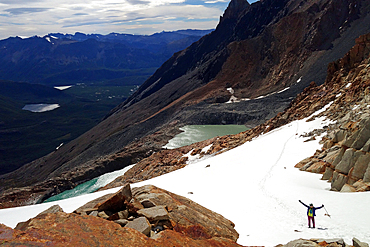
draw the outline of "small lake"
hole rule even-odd
[[[68,86],[55,86],[54,88],[62,91],[68,89],[72,87],[72,85]]]
[[[51,111],[60,107],[60,105],[58,104],[27,104],[21,109],[24,110],[25,110],[33,112],[38,112],[36,113],[42,112]]]
[[[104,174],[98,177],[88,181],[75,187],[74,189],[68,190],[61,193],[52,197],[48,198],[45,202],[50,202],[75,197],[81,195],[88,194],[94,192],[100,188],[103,187],[111,182],[118,177],[124,175],[124,173],[134,166],[130,165],[120,170]]]
[[[189,125],[179,129],[185,131],[173,137],[165,147],[165,148],[172,149],[187,145],[212,138],[218,136],[237,134],[244,131],[248,129],[246,126],[242,125]],[[94,192],[100,188],[103,187],[118,177],[124,175],[124,173],[135,165],[131,165],[120,170],[105,174],[99,177],[95,178],[77,186],[77,187],[71,190],[65,191],[46,200],[45,202],[49,202],[54,201],[65,199],[77,196]]]
[[[237,134],[244,131],[250,129],[243,125],[187,125],[179,129],[185,131],[177,135],[166,144],[164,148],[170,149],[174,149],[180,147],[189,145],[198,142],[213,138],[213,137],[220,136]]]

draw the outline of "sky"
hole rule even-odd
[[[220,17],[228,5],[229,0],[66,0],[62,1],[58,0],[0,0],[0,39],[17,36],[22,37],[30,37],[36,35],[43,36],[49,33],[69,33],[82,32],[88,34],[94,33],[107,34],[114,32],[118,33],[141,34],[151,34],[163,31],[171,31],[183,29],[210,29],[215,28],[218,23]],[[250,4],[258,0],[248,0]]]
[[[322,175],[301,171],[293,166],[300,161],[314,154],[316,150],[322,148],[319,139],[304,142],[310,137],[302,137],[303,134],[308,133],[315,129],[322,129],[331,122],[323,117],[307,122],[308,118],[295,121],[258,137],[249,142],[221,154],[200,159],[196,156],[190,156],[191,150],[186,156],[190,158],[186,167],[158,177],[131,185],[135,187],[151,184],[185,197],[221,215],[235,223],[235,229],[239,234],[238,243],[244,246],[274,246],[301,238],[305,239],[318,238],[324,239],[343,238],[347,244],[352,244],[352,238],[356,237],[363,242],[370,243],[370,233],[369,229],[370,215],[370,192],[344,193],[330,191],[330,183],[320,179]],[[84,195],[59,201],[21,207],[0,210],[0,223],[14,228],[18,222],[27,220],[53,205],[59,204],[67,214],[90,201],[105,194],[116,192],[119,188]],[[316,211],[316,229],[308,228],[306,213],[307,209],[297,201],[301,200],[307,204],[312,203],[317,207],[324,203],[325,207]],[[327,212],[331,217],[326,216]]]

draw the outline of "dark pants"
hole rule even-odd
[[[315,221],[314,217],[310,216],[308,216],[308,224],[310,228],[311,226],[311,222],[312,220],[313,228],[315,228]]]

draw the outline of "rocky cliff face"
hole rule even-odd
[[[368,107],[370,102],[370,76],[368,68],[370,67],[370,34],[366,34],[356,39],[356,45],[341,59],[330,64],[328,70],[328,76],[324,85],[316,89],[316,95],[327,95],[331,104],[324,114],[334,121],[333,125],[328,135],[322,139],[323,149],[317,151],[314,156],[308,158],[296,165],[302,170],[319,173],[323,173],[322,179],[331,181],[331,190],[344,192],[365,191],[370,191],[370,156],[369,152],[370,126],[370,112]]]
[[[176,54],[159,68],[140,88],[136,93],[123,104],[115,108],[100,124],[77,139],[63,146],[54,153],[28,164],[14,173],[1,177],[3,200],[8,206],[24,204],[22,200],[16,201],[23,194],[34,202],[99,175],[140,161],[158,151],[174,134],[178,133],[178,127],[185,124],[227,124],[236,123],[254,126],[264,122],[285,109],[293,98],[314,80],[318,85],[325,81],[327,64],[340,58],[353,46],[355,37],[369,31],[369,0],[320,0],[310,1],[288,0],[264,0],[250,5],[242,1],[233,0],[221,20],[215,31],[201,39],[186,49]],[[210,152],[215,152],[248,140],[254,135],[271,129],[305,113],[292,117],[288,110],[272,120],[267,124],[258,126],[252,131],[233,137],[221,138],[215,142]],[[306,94],[317,89],[313,85],[305,91],[290,105],[299,104]],[[26,187],[21,189],[4,191],[12,187]],[[233,95],[234,103],[225,104]],[[234,92],[231,96],[227,88],[232,88]],[[257,97],[268,95],[263,100]],[[253,100],[241,100],[247,98],[256,98]],[[289,89],[280,93],[276,93],[284,89]]]
[[[314,82],[295,98],[287,109],[264,123],[252,129],[233,136],[225,136],[209,140],[173,150],[165,150],[157,153],[141,161],[124,175],[103,188],[104,189],[120,186],[127,182],[135,182],[142,181],[185,166],[187,159],[183,156],[189,152],[192,156],[198,155],[200,158],[204,155],[216,154],[233,148],[251,140],[258,135],[265,133],[296,120],[306,118],[326,106],[326,110],[314,117],[327,116],[333,123],[322,130],[316,130],[306,135],[309,141],[315,138],[322,138],[323,148],[295,166],[301,170],[323,174],[323,179],[330,180],[333,191],[370,191],[370,144],[370,111],[369,107],[370,101],[370,76],[368,68],[370,67],[370,33],[356,38],[356,45],[342,58],[328,65],[327,79],[323,85],[317,86]],[[323,132],[329,132],[325,137],[319,137]],[[206,151],[204,148],[211,145]]]

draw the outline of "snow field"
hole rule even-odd
[[[294,165],[303,159],[313,155],[316,149],[320,149],[319,139],[307,142],[300,135],[329,124],[321,118],[310,122],[303,120],[296,121],[272,131],[227,152],[191,163],[184,168],[155,178],[131,185],[135,187],[151,184],[188,198],[215,212],[220,214],[235,223],[235,228],[240,236],[237,242],[242,245],[256,245],[273,246],[301,238],[343,238],[350,245],[353,236],[364,242],[370,243],[370,193],[341,193],[329,191],[330,183],[320,180],[322,175],[299,171]],[[106,193],[113,193],[120,188],[85,195],[56,202],[17,208],[0,210],[0,222],[13,227],[20,221],[25,221],[54,204],[58,204],[67,212],[71,212],[85,203]],[[312,203],[317,207],[324,203],[332,218],[326,217],[324,209],[316,210],[316,227],[325,229],[308,229],[307,224],[306,208],[297,201],[300,199],[307,204]]]
[[[273,246],[286,243],[292,240],[300,238],[343,238],[348,243],[352,243],[352,238],[356,237],[362,241],[370,242],[370,211],[368,207],[370,200],[370,193],[358,193],[348,194],[329,191],[330,183],[320,180],[322,175],[299,171],[294,165],[306,157],[312,156],[317,149],[321,148],[318,137],[315,141],[304,142],[307,138],[300,137],[300,135],[329,124],[322,118],[309,122],[303,120],[297,121],[261,136],[234,149],[219,155],[191,164],[180,170],[146,181],[133,185],[140,186],[147,184],[152,184],[188,198],[222,215],[235,223],[235,228],[240,235],[238,243],[242,245],[258,245]],[[307,204],[312,203],[317,207],[324,203],[332,218],[325,216],[325,209],[316,210],[316,227],[325,229],[309,229],[307,223],[306,208],[297,201],[300,199]]]

